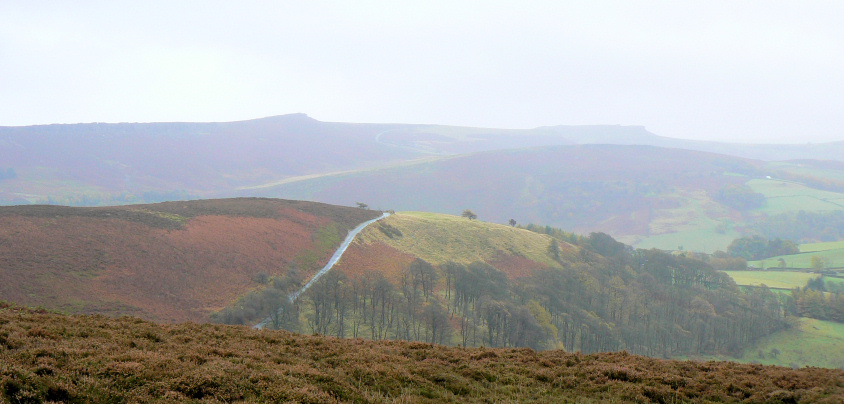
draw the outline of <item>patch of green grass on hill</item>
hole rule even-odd
[[[762,338],[746,348],[741,358],[735,358],[724,356],[713,356],[701,358],[707,360],[731,360],[744,363],[758,363],[766,365],[797,367],[813,366],[827,368],[844,368],[844,324],[807,318],[798,318],[795,324],[790,328]]]
[[[823,179],[831,179],[844,180],[844,171],[834,168],[825,168],[799,163],[784,161],[777,162],[772,162],[768,163],[770,167],[779,169],[789,173]],[[818,163],[817,161],[812,163]]]
[[[754,179],[746,182],[754,191],[763,194],[767,200],[766,204],[754,211],[769,214],[777,214],[802,210],[807,211],[822,211],[839,210],[844,208],[844,194],[816,189],[794,182],[771,179]]]
[[[716,225],[696,229],[658,235],[645,238],[636,243],[634,247],[643,249],[658,248],[664,248],[669,245],[675,248],[682,246],[684,250],[710,253],[719,250],[725,250],[728,245],[736,238],[740,237],[740,234],[731,230],[722,234],[716,231]]]
[[[812,268],[811,260],[813,256],[817,256],[823,259],[826,267],[836,268],[844,266],[844,248],[836,249],[819,251],[780,256],[772,257],[767,259],[755,261],[749,261],[748,264],[758,268],[774,268],[780,265],[780,259],[785,260],[785,267],[790,268],[803,268],[808,269]]]
[[[172,222],[175,227],[183,227],[188,220],[188,218],[177,214],[159,211],[156,211],[148,209],[139,208],[137,209],[129,209],[127,210],[151,215]]]
[[[800,244],[799,247],[801,253],[814,252],[824,251],[831,250],[844,249],[844,241],[836,241],[834,242],[830,242],[810,243]]]
[[[729,243],[741,236],[729,222],[723,219],[730,213],[727,209],[713,201],[705,192],[698,190],[681,190],[671,196],[682,204],[678,208],[656,210],[652,221],[649,226],[651,236],[642,238],[633,244],[635,247],[647,249],[651,248],[672,249],[682,246],[685,250],[705,252],[712,252],[718,250],[725,250]],[[621,237],[620,241],[628,241]]]
[[[495,257],[499,252],[523,257],[551,267],[558,266],[547,253],[547,249],[552,239],[548,236],[523,229],[450,215],[421,212],[400,212],[383,220],[382,224],[392,226],[401,231],[402,237],[390,238],[375,226],[371,226],[363,231],[358,237],[363,243],[383,242],[400,250],[417,256],[435,265],[451,261],[467,264],[476,261],[486,261]]]
[[[830,283],[838,285],[844,284],[844,278],[835,278],[827,276],[823,278],[823,279],[825,283]]]
[[[804,286],[809,280],[819,275],[805,272],[785,271],[725,271],[738,285],[753,286],[759,286],[764,284],[772,288],[778,288],[791,289]]]

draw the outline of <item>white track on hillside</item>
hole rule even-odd
[[[391,214],[386,212],[379,217],[365,222],[359,225],[349,232],[346,238],[330,259],[326,265],[318,272],[299,290],[290,294],[288,297],[289,302],[292,303],[314,283],[331,269],[342,256],[357,234],[361,232],[364,228],[373,223],[387,217]],[[268,324],[272,322],[272,315],[254,326],[253,328],[262,329]]]

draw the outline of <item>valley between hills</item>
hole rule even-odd
[[[87,401],[109,396],[145,401],[178,399],[334,401],[390,401],[394,400],[483,401],[496,397],[522,401],[555,401],[567,399],[654,401],[806,400],[835,402],[840,397],[844,372],[702,361],[721,354],[733,361],[755,357],[751,347],[760,339],[796,332],[775,293],[740,289],[728,276],[713,270],[702,260],[650,250],[632,250],[602,233],[580,236],[555,229],[500,225],[462,217],[420,212],[398,212],[363,229],[336,266],[292,304],[284,300],[328,260],[347,230],[381,212],[306,202],[256,198],[241,198],[93,208],[26,206],[0,208],[3,300],[41,308],[35,311],[6,303],[0,312],[5,396],[11,401],[24,396],[56,401]],[[248,330],[268,314],[276,317],[269,330]],[[272,374],[286,381],[270,389],[263,381]],[[692,362],[648,359],[634,354],[668,358],[699,358]],[[784,344],[780,356],[794,356]],[[368,362],[392,363],[383,369]]]
[[[321,123],[301,114],[240,122],[197,124],[90,124],[0,128],[0,150],[10,157],[0,169],[0,248],[0,399],[10,402],[199,401],[395,402],[399,401],[840,402],[844,388],[844,248],[844,164],[831,155],[842,145],[813,146],[729,145],[664,139],[637,127],[551,127],[522,131],[425,125]],[[289,299],[324,267],[350,230],[389,209],[390,215],[367,226],[354,238],[337,263],[299,296]],[[266,318],[264,330],[250,329]]]

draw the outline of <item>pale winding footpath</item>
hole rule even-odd
[[[350,231],[345,239],[332,256],[326,265],[319,271],[299,290],[290,294],[288,297],[289,302],[293,302],[314,283],[331,269],[340,259],[357,234],[361,232],[364,228],[373,223],[387,217],[391,214],[386,212],[377,218],[365,222],[359,225]],[[261,329],[272,322],[272,316],[271,315],[253,327],[257,329]]]

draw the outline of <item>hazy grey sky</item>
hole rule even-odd
[[[511,1],[335,1],[60,1],[4,0],[0,2],[0,125],[93,122],[226,121],[302,112],[323,121],[429,123],[490,127],[527,128],[546,125],[601,124],[643,125],[656,134],[673,137],[749,142],[816,142],[844,140],[844,2],[838,1],[627,1]]]

